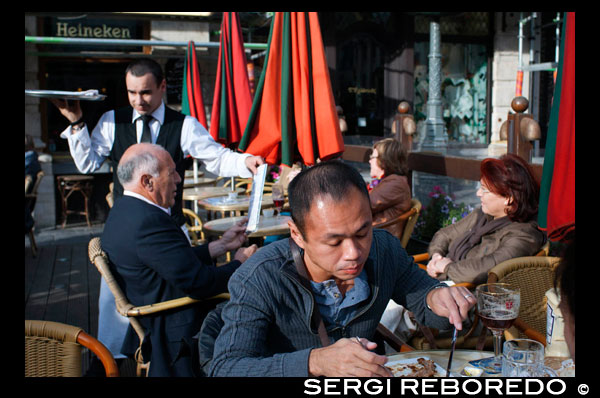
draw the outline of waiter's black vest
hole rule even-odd
[[[182,211],[182,203],[183,183],[186,169],[189,165],[190,158],[186,159],[180,146],[182,126],[186,116],[165,106],[165,111],[164,122],[160,128],[158,137],[156,143],[167,150],[176,164],[176,169],[181,178],[181,182],[177,187],[177,192],[174,205],[171,209],[171,215],[179,227],[186,222]],[[111,152],[108,158],[111,162],[113,169],[113,180],[114,184],[113,193],[115,201],[123,195],[123,188],[118,179],[117,172],[117,167],[118,163],[126,149],[137,143],[136,124],[132,122],[133,109],[130,107],[126,107],[115,110],[115,138]]]

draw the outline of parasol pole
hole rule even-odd
[[[198,182],[198,159],[194,158],[193,161],[193,173],[194,183],[197,184]]]

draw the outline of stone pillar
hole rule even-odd
[[[441,84],[442,80],[441,49],[441,39],[439,22],[430,22],[430,42],[429,67],[429,86],[427,106],[427,113],[425,137],[421,143],[421,151],[435,151],[445,154],[447,149],[447,137],[445,125],[442,116]]]
[[[442,115],[441,85],[442,81],[441,48],[441,36],[439,23],[435,22],[430,22],[430,34],[429,75],[429,84],[427,106],[427,118],[425,122],[425,134],[419,145],[419,151],[432,151],[440,153],[443,155],[447,155],[447,135],[444,121]],[[439,186],[446,193],[450,193],[450,183],[448,177],[419,172],[413,172],[412,189],[413,187],[413,195],[421,200],[424,206],[428,206],[431,199],[429,196],[435,186]]]
[[[34,210],[35,231],[48,228],[54,228],[56,221],[56,209],[54,179],[52,157],[48,154],[42,153],[47,147],[47,142],[43,141],[40,107],[40,98],[29,96],[25,96],[25,121],[24,134],[30,134],[34,139],[34,144],[39,157],[40,164],[45,174],[40,183],[38,189],[37,198]],[[29,54],[31,52],[35,52],[37,48],[36,44],[25,43],[25,89],[40,89],[38,77],[39,70],[38,56]],[[33,16],[25,16],[25,34],[28,36],[38,36],[37,23],[37,17]]]

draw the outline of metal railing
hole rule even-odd
[[[88,38],[43,37],[36,36],[25,36],[25,43],[61,45],[105,45],[128,46],[157,46],[186,47],[190,41],[171,41],[149,40],[125,39],[110,39]],[[194,42],[195,47],[200,48],[218,48],[221,42]],[[250,49],[263,50],[267,48],[267,43],[244,43],[245,48]]]

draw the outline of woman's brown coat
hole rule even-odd
[[[545,242],[544,234],[539,230],[535,221],[525,223],[513,222],[500,229],[482,237],[481,243],[473,247],[467,254],[465,259],[453,262],[448,265],[445,273],[438,275],[438,279],[443,280],[449,279],[457,283],[462,282],[468,282],[479,284],[487,282],[487,272],[496,265],[506,260],[518,257],[535,255]],[[428,253],[432,256],[436,252],[446,257],[451,242],[473,228],[479,217],[487,216],[478,208],[456,223],[441,229],[435,234],[428,248]]]
[[[410,209],[411,205],[411,193],[407,178],[404,176],[393,174],[382,179],[378,185],[374,187],[370,193],[371,208],[373,216],[373,225],[392,220]],[[396,237],[400,238],[404,229],[405,221],[385,228]]]

